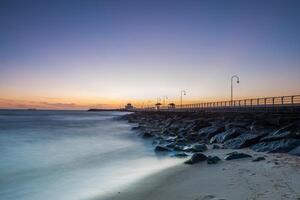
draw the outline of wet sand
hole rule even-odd
[[[237,151],[251,154],[254,158],[260,156],[264,156],[266,160],[253,163],[251,158],[247,158],[229,161],[223,159],[225,154],[234,150],[227,150],[222,149],[218,150],[210,150],[204,153],[207,155],[217,155],[223,160],[216,165],[209,165],[205,162],[192,165],[181,164],[144,178],[136,183],[131,185],[124,191],[118,191],[104,199],[115,200],[211,200],[219,200],[223,199],[232,200],[276,200],[289,199],[296,200],[300,199],[300,157],[292,156],[285,154],[274,154],[258,153],[247,149]]]

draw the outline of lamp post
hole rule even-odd
[[[167,96],[163,96],[163,104],[165,107],[165,102],[167,98],[168,100],[168,97]]]
[[[157,97],[157,102],[158,104],[161,99],[160,97]]]
[[[186,91],[185,90],[181,90],[181,94],[180,105],[182,109],[182,101],[183,95],[186,95]]]
[[[237,75],[233,75],[231,78],[231,105],[232,107],[233,99],[233,79],[236,78],[237,80],[237,84],[239,84],[240,80],[239,82],[239,77]]]

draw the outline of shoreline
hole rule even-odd
[[[298,182],[300,179],[300,158],[285,154],[277,154],[255,153],[251,150],[247,149],[243,149],[238,152],[249,153],[256,156],[263,156],[267,159],[259,162],[252,162],[250,157],[238,160],[227,161],[223,160],[219,163],[215,165],[209,165],[204,162],[193,165],[187,165],[181,164],[161,171],[143,178],[130,186],[126,189],[115,193],[103,200],[172,200],[176,199],[193,200],[239,200],[248,199],[263,200],[272,199],[276,200],[287,199],[291,199],[295,200],[300,199],[300,185]],[[206,155],[217,155],[221,157],[232,150],[221,150],[208,150]]]
[[[296,114],[248,113],[182,113],[139,112],[126,115],[121,118],[138,125],[131,128],[143,138],[153,141],[154,152],[167,156],[174,155],[182,159],[182,164],[161,171],[146,177],[129,186],[125,189],[109,196],[103,200],[215,200],[265,200],[272,199],[276,200],[287,199],[296,200],[300,199],[300,159],[299,155],[300,145],[300,115]]]

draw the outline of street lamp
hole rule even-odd
[[[231,78],[231,105],[232,107],[233,99],[233,79],[236,78],[237,80],[237,84],[239,84],[240,80],[239,82],[239,77],[237,75],[233,75]]]
[[[163,104],[165,107],[165,102],[167,98],[168,100],[168,97],[167,96],[163,96]]]
[[[160,97],[157,97],[157,102],[158,104],[161,99]]]
[[[185,90],[181,90],[181,99],[180,104],[182,109],[182,101],[183,95],[186,95],[186,91]]]

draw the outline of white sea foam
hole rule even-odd
[[[14,199],[35,200],[46,199],[66,200],[89,199],[95,197],[101,199],[101,196],[113,191],[118,191],[132,182],[151,173],[173,165],[181,161],[165,157],[157,157],[153,151],[151,145],[143,140],[136,137],[129,124],[124,121],[114,119],[122,113],[112,112],[98,112],[94,113],[81,111],[0,111],[0,198],[7,200]]]

